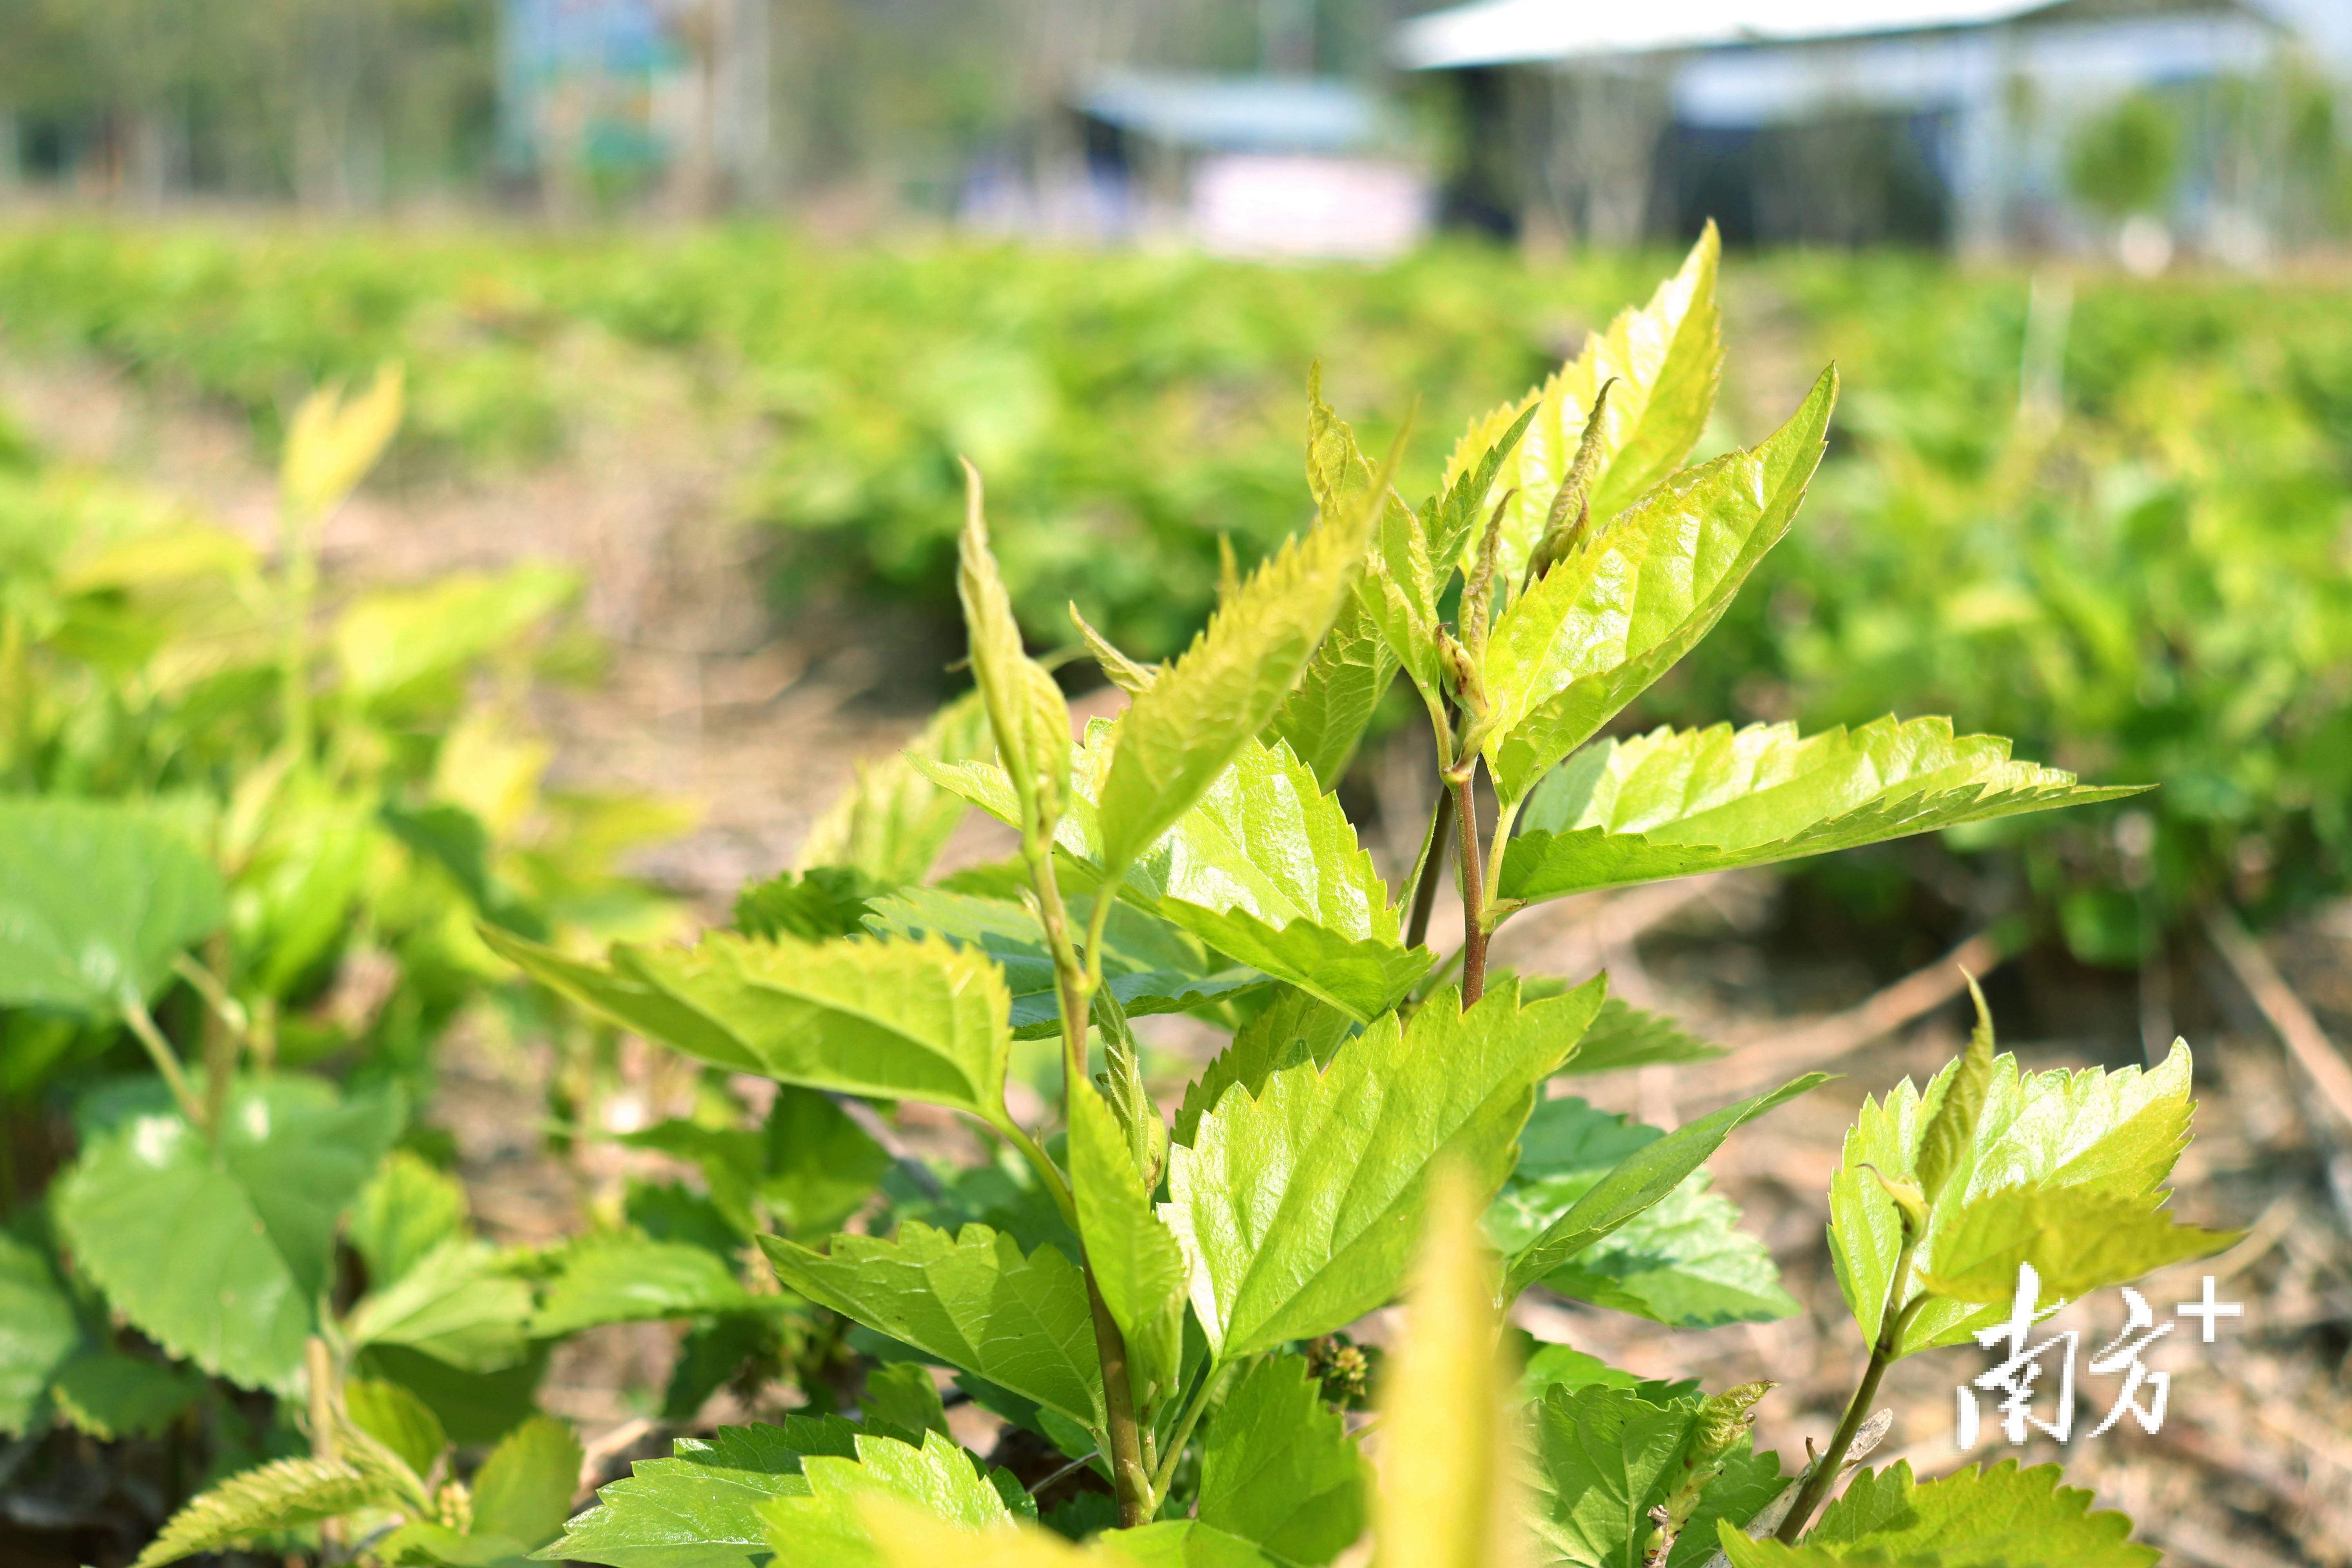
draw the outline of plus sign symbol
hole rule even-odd
[[[2218,1302],[2215,1299],[2216,1280],[2211,1275],[2203,1278],[2202,1299],[2199,1301],[2179,1303],[2176,1308],[2176,1316],[2200,1320],[2202,1342],[2209,1344],[2215,1342],[2215,1322],[2220,1318],[2242,1318],[2244,1314],[2244,1305],[2234,1302]]]

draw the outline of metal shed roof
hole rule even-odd
[[[1777,44],[1984,26],[2047,13],[2092,11],[2076,0],[1649,0],[1641,5],[1601,4],[1592,0],[1475,0],[1407,21],[1397,33],[1397,61],[1408,68],[1429,69],[1708,48],[1746,44]],[[2171,5],[2143,3],[2105,8],[2146,15],[2166,11],[2241,11],[2231,0],[2188,0]]]
[[[1380,111],[1369,95],[1347,82],[1312,79],[1160,75],[1121,71],[1106,73],[1091,83],[1076,105],[1087,115],[1166,145],[1210,150],[1339,153],[1366,147],[1379,141],[1382,131]]]

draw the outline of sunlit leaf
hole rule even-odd
[[[2152,1568],[2160,1554],[2129,1541],[2131,1523],[2122,1513],[2092,1510],[2093,1493],[2062,1486],[2057,1465],[2021,1468],[2013,1459],[1986,1468],[1971,1466],[1941,1479],[1915,1484],[1908,1464],[1900,1461],[1885,1471],[1861,1471],[1840,1498],[1832,1502],[1799,1548],[1772,1541],[1753,1542],[1727,1523],[1719,1540],[1734,1568],[1837,1568],[1841,1564],[1897,1565],[1907,1568]]]
[[[1192,1144],[1172,1149],[1165,1214],[1191,1259],[1192,1304],[1221,1361],[1339,1328],[1391,1299],[1402,1283],[1433,1170],[1451,1162],[1487,1197],[1506,1177],[1538,1084],[1559,1067],[1601,1002],[1598,980],[1567,995],[1519,1007],[1515,986],[1504,983],[1466,1013],[1453,987],[1436,993],[1401,1027],[1392,1015],[1339,1047],[1324,1069],[1309,1059],[1271,1073],[1257,1094],[1232,1089],[1200,1121]]]
[[[1537,1235],[1510,1255],[1505,1289],[1514,1295],[1609,1237],[1667,1197],[1706,1160],[1731,1132],[1748,1121],[1830,1079],[1828,1074],[1813,1073],[1800,1078],[1771,1092],[1735,1103],[1634,1147]]]
[[[1590,745],[1549,776],[1528,799],[1521,834],[1507,849],[1500,885],[1503,897],[1531,901],[1602,888],[1762,864],[2027,812],[2122,797],[2137,788],[2078,786],[2072,773],[2011,758],[2009,742],[1991,736],[1957,736],[1946,718],[1897,721],[1889,717],[1851,731],[1840,728],[1801,738],[1793,723],[1655,732]]]
[[[1541,1283],[1561,1295],[1685,1328],[1795,1315],[1801,1306],[1780,1288],[1769,1254],[1759,1239],[1737,1228],[1739,1212],[1726,1200],[1710,1193],[1706,1173],[1695,1170],[1654,1205],[1543,1276]],[[1527,1245],[1601,1182],[1622,1162],[1664,1136],[1659,1131],[1593,1110],[1580,1100],[1565,1098],[1539,1101],[1523,1136],[1520,1162],[1486,1215],[1486,1231],[1507,1256]]]
[[[1370,519],[1370,508],[1353,516],[1329,518],[1263,564],[1213,617],[1207,628],[1129,707],[1118,727],[1117,747],[1097,793],[1102,864],[1117,872],[1132,865],[1185,815],[1273,717],[1343,607],[1361,566]]]
[[[1753,450],[1730,453],[1659,485],[1592,535],[1499,616],[1486,651],[1482,679],[1492,708],[1484,751],[1502,799],[1516,804],[1550,770],[1685,654],[1718,620],[1751,569],[1787,531],[1822,453],[1837,384],[1834,371],[1825,373],[1790,422]]]
[[[1181,1361],[1187,1281],[1185,1259],[1173,1235],[1153,1209],[1146,1186],[1111,1109],[1090,1087],[1080,1086],[1068,1098],[1070,1175],[1087,1267],[1124,1338],[1139,1409],[1174,1391]]]
[[[2216,1249],[2232,1237],[2179,1226],[2160,1213],[2169,1194],[2161,1185],[2189,1138],[2191,1058],[2186,1045],[2179,1044],[2158,1068],[2021,1074],[2013,1056],[1995,1056],[1981,1112],[1969,1142],[1956,1152],[1914,1258],[1914,1284],[1944,1277],[1965,1299],[1930,1299],[1911,1317],[1898,1349],[1903,1355],[1954,1342],[2004,1317],[2016,1284],[2014,1262],[2029,1260],[2074,1289],[2045,1284],[2045,1294],[2063,1297],[2127,1281],[2154,1264]],[[1949,1088],[1957,1060],[1920,1091],[1907,1079],[1882,1100],[1866,1100],[1850,1133],[1830,1193],[1832,1255],[1849,1306],[1866,1338],[1877,1336],[1902,1239],[1895,1204],[1865,1165],[1897,1180],[1913,1180],[1927,1127]],[[1990,1277],[2006,1266],[2008,1289],[1992,1292]]]
[[[672,1458],[635,1461],[631,1477],[600,1488],[596,1504],[572,1520],[550,1553],[561,1560],[608,1564],[613,1568],[757,1568],[769,1555],[765,1527],[756,1511],[759,1504],[774,1497],[807,1491],[800,1470],[803,1457],[818,1453],[854,1459],[857,1427],[837,1417],[793,1415],[777,1426],[721,1427],[712,1439],[678,1439]]]
[[[798,866],[803,870],[825,865],[856,869],[886,888],[922,881],[966,812],[963,800],[941,789],[921,772],[917,762],[945,763],[994,760],[986,709],[977,689],[941,708],[906,748],[882,760],[858,763],[853,782],[813,824],[800,848]]]
[[[1714,405],[1723,356],[1716,290],[1720,243],[1711,222],[1675,275],[1661,282],[1646,306],[1624,310],[1603,332],[1590,335],[1578,357],[1519,402],[1497,408],[1474,422],[1447,465],[1447,485],[1473,468],[1516,416],[1533,413],[1525,436],[1478,497],[1480,513],[1514,489],[1507,514],[1500,565],[1515,582],[1542,533],[1554,498],[1578,451],[1588,416],[1602,384],[1615,378],[1603,416],[1600,461],[1589,500],[1593,527],[1603,527],[1645,491],[1675,471],[1702,434]]]
[[[1001,972],[982,954],[939,941],[860,939],[814,943],[783,937],[761,942],[722,931],[709,932],[694,949],[614,946],[608,964],[586,964],[509,934],[484,931],[485,940],[536,978],[656,1040],[719,1064],[811,1088],[880,1097],[926,1100],[1003,1121],[1010,1005]]]

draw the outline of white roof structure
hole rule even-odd
[[[1397,63],[1414,70],[1703,49],[1746,44],[1782,44],[1985,26],[2070,7],[2074,0],[1647,0],[1641,4],[1606,4],[1600,0],[1476,0],[1406,21],[1396,33]],[[2225,0],[2211,9],[2236,9]]]

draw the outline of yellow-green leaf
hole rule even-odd
[[[1191,647],[1135,700],[1118,728],[1117,746],[1097,797],[1104,865],[1116,873],[1135,863],[1178,821],[1272,718],[1335,622],[1360,571],[1373,511],[1368,507],[1354,514],[1327,519],[1264,563],[1218,611]]]
[[[1061,813],[1069,768],[1070,722],[1066,701],[1049,672],[1025,656],[1020,630],[989,546],[980,474],[967,460],[967,521],[960,542],[958,585],[970,641],[971,661],[1002,762],[1021,802],[1024,837],[1042,854],[1049,845]]]
[[[983,954],[930,936],[919,940],[862,938],[810,942],[788,937],[762,940],[712,931],[693,949],[614,945],[605,964],[583,963],[533,942],[485,929],[484,940],[545,984],[649,1037],[707,1060],[810,1088],[887,1098],[919,1099],[964,1110],[994,1123],[1003,1121],[1003,1079],[1011,1043],[1008,998],[1002,972]]]
[[[1704,430],[1715,402],[1722,355],[1716,289],[1720,241],[1711,222],[1675,274],[1660,284],[1646,306],[1622,310],[1605,331],[1590,335],[1580,353],[1538,389],[1475,420],[1448,463],[1446,483],[1470,471],[1515,417],[1531,411],[1534,416],[1521,442],[1493,478],[1481,503],[1487,508],[1516,489],[1505,516],[1500,570],[1516,583],[1543,530],[1553,500],[1581,444],[1587,416],[1603,383],[1615,379],[1602,419],[1599,468],[1589,496],[1592,526],[1598,530],[1681,465]]]
[[[1507,847],[1500,884],[1502,897],[1530,902],[1643,881],[1759,865],[2023,813],[2126,796],[2138,788],[2083,786],[2072,773],[2011,757],[2009,741],[1988,735],[1956,736],[1949,719],[1932,717],[1902,721],[1888,716],[1851,731],[1841,727],[1801,737],[1793,723],[1674,731],[1593,742],[1548,775],[1528,798],[1519,836]]]
[[[1480,1175],[1455,1167],[1441,1176],[1423,1226],[1404,1336],[1389,1357],[1379,1395],[1383,1435],[1380,1489],[1376,1499],[1377,1568],[1505,1568],[1526,1560],[1521,1492],[1504,1400],[1514,1375],[1498,1362],[1496,1263],[1475,1222],[1486,1186]]]
[[[1185,1260],[1175,1237],[1157,1214],[1112,1110],[1091,1086],[1076,1086],[1070,1094],[1069,1163],[1079,1229],[1089,1269],[1128,1346],[1130,1378],[1139,1408],[1174,1391],[1180,1366],[1187,1284]]]
[[[381,367],[366,392],[347,401],[341,384],[317,388],[299,406],[289,427],[280,468],[281,490],[288,511],[305,521],[323,516],[344,500],[375,463],[401,424],[404,409],[403,374],[396,364]]]
[[[1503,1183],[1539,1084],[1566,1059],[1601,1001],[1598,979],[1565,995],[1519,1007],[1516,985],[1507,981],[1466,1012],[1450,986],[1426,1001],[1402,1028],[1392,1014],[1339,1047],[1324,1069],[1309,1059],[1271,1073],[1257,1094],[1232,1089],[1200,1121],[1191,1146],[1172,1149],[1165,1215],[1191,1261],[1192,1305],[1220,1361],[1339,1328],[1391,1300],[1403,1280],[1433,1170],[1449,1162],[1462,1167],[1484,1201]]]
[[[1547,773],[1687,652],[1718,620],[1751,569],[1786,531],[1821,456],[1837,384],[1834,370],[1825,373],[1790,422],[1753,450],[1732,452],[1654,488],[1558,564],[1501,615],[1486,647],[1482,675],[1491,708],[1483,748],[1503,800],[1516,804]]]

